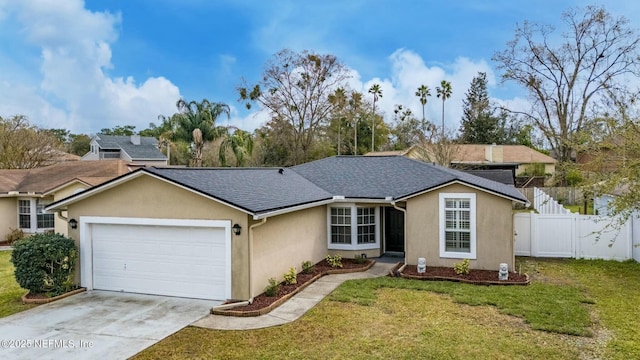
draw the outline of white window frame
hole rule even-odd
[[[329,250],[363,250],[380,249],[380,233],[381,229],[380,214],[380,207],[378,206],[357,205],[354,203],[340,203],[333,206],[327,206],[327,245]],[[351,244],[335,244],[331,242],[331,230],[332,226],[331,221],[331,208],[351,208]],[[375,208],[375,243],[370,243],[358,244],[358,235],[357,212],[358,208]]]
[[[445,258],[470,259],[477,259],[477,246],[476,237],[477,233],[476,222],[476,193],[439,193],[439,234],[440,246],[439,253],[440,257]],[[446,216],[445,212],[446,202],[447,199],[467,199],[470,203],[470,252],[458,252],[446,251],[446,238],[445,234],[446,228]]]
[[[37,212],[38,203],[40,203],[43,208],[51,202],[44,202],[42,198],[18,198],[17,205],[17,211],[18,215],[17,228],[18,228],[28,233],[38,233],[50,231],[55,230],[55,216],[53,227],[43,228],[38,228],[38,210]],[[26,228],[22,227],[20,223],[20,201],[28,201],[30,208],[30,227]]]

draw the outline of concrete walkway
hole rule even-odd
[[[298,319],[346,280],[372,278],[377,277],[386,276],[397,263],[386,263],[376,262],[373,267],[364,272],[359,272],[343,274],[337,274],[324,276],[308,286],[290,299],[269,313],[264,315],[253,317],[240,317],[216,315],[209,315],[191,324],[193,326],[212,329],[223,330],[246,330],[263,328],[281,325],[294,321]]]
[[[14,249],[10,246],[0,246],[0,251],[10,251]]]

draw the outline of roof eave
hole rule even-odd
[[[405,201],[409,199],[426,193],[431,192],[450,185],[457,184],[463,185],[469,187],[503,198],[516,202],[523,204],[527,204],[528,200],[519,199],[508,195],[504,194],[472,184],[456,179],[427,189],[426,189],[409,194],[400,197],[395,201]]]

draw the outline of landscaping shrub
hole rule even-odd
[[[341,268],[343,267],[342,262],[342,257],[340,254],[332,255],[328,254],[325,258],[328,264],[333,268]]]
[[[290,267],[288,271],[283,275],[284,281],[284,283],[288,285],[292,285],[297,283],[297,277],[296,270],[294,267]]]
[[[23,239],[25,236],[24,232],[20,229],[16,229],[10,228],[10,232],[5,236],[5,241],[10,245],[19,240]]]
[[[470,271],[469,267],[470,265],[470,260],[468,259],[464,259],[464,260],[458,263],[454,264],[454,271],[459,275],[468,275]]]
[[[15,277],[18,284],[32,293],[46,294],[51,297],[60,295],[76,288],[74,281],[74,268],[78,253],[74,241],[60,234],[36,234],[15,242],[11,260],[15,268]]]
[[[304,261],[302,264],[302,272],[305,274],[309,274],[313,273],[315,266],[311,261]]]
[[[276,296],[279,290],[279,285],[276,279],[274,278],[270,278],[268,279],[269,285],[266,286],[264,290],[264,294],[269,297],[271,297]]]
[[[362,264],[365,263],[367,259],[366,256],[360,255],[355,255],[354,258],[354,263],[358,264]]]

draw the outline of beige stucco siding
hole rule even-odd
[[[0,241],[4,241],[6,237],[11,231],[11,229],[16,229],[18,226],[17,212],[18,214],[17,205],[17,199],[14,197],[2,197],[0,200]]]
[[[327,253],[327,223],[325,206],[319,206],[313,208],[268,218],[267,222],[254,228],[253,255],[253,296],[257,295],[263,292],[269,278],[273,277],[281,282],[284,274],[291,267],[295,267],[297,272],[301,272],[301,264],[305,261],[310,261],[315,264],[324,258]]]
[[[454,184],[436,191],[430,192],[407,200],[406,229],[406,258],[408,264],[416,265],[418,257],[426,257],[427,266],[440,266],[451,267],[461,259],[440,258],[439,219],[439,193],[476,193],[476,233],[477,253],[476,259],[471,261],[471,268],[497,270],[500,263],[507,263],[512,270],[514,263],[514,249],[512,215],[512,201],[459,184]]]
[[[177,219],[231,220],[232,224],[239,224],[243,230],[240,236],[232,235],[231,243],[232,271],[232,297],[238,299],[245,299],[249,297],[248,263],[248,235],[249,219],[248,215],[225,205],[157,179],[144,175],[70,205],[69,206],[68,217],[78,219],[82,216],[162,218]],[[79,245],[79,229],[69,229],[69,234]]]
[[[84,190],[88,188],[88,186],[82,183],[77,182],[73,182],[67,186],[57,190],[53,195],[53,202],[58,201],[76,193],[81,190]],[[63,219],[56,213],[55,216],[55,232],[68,236],[68,226],[67,221]],[[64,217],[67,217],[67,212],[63,211],[61,215]]]

